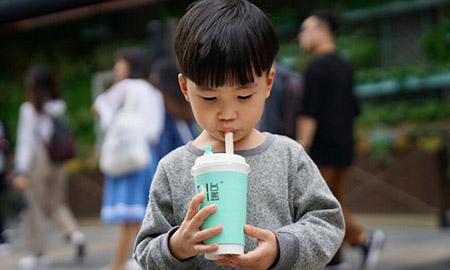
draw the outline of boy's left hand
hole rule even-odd
[[[217,264],[222,265],[247,269],[252,270],[256,270],[267,269],[273,265],[278,259],[279,255],[279,247],[278,242],[274,233],[270,231],[262,229],[249,225],[245,225],[244,230],[245,234],[258,240],[258,247],[255,249],[245,254],[241,255],[225,255],[217,261]]]

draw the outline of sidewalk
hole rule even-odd
[[[51,258],[52,264],[51,270],[96,270],[108,265],[111,261],[115,238],[116,226],[105,226],[100,224],[95,220],[81,220],[80,223],[82,232],[87,236],[87,256],[83,263],[77,262],[73,259],[74,251],[69,243],[65,242],[63,238],[57,229],[53,224],[49,223],[47,233],[49,252],[47,255]],[[16,264],[19,258],[27,255],[25,251],[25,241],[23,237],[19,232],[23,230],[23,228],[12,229],[13,252],[9,255],[5,257],[0,257],[0,270],[17,270]]]
[[[439,222],[436,215],[372,215],[358,215],[354,217],[369,231],[372,229],[379,228],[384,230],[386,234],[386,242],[377,267],[378,270],[450,270],[450,228],[439,228]],[[356,270],[361,262],[361,254],[359,250],[348,248],[345,251],[345,258],[350,262],[352,266],[349,270]]]
[[[360,215],[356,217],[367,229],[376,228],[383,228],[387,235],[387,241],[378,266],[377,270],[450,270],[450,229],[441,229],[436,226],[436,220],[431,216],[374,215]],[[84,263],[78,264],[73,261],[73,251],[70,245],[64,243],[59,234],[49,232],[55,232],[56,228],[50,225],[48,229],[48,245],[50,249],[49,254],[52,260],[52,270],[96,270],[107,265],[111,260],[115,237],[116,228],[112,226],[104,226],[95,221],[81,221],[83,232],[88,236],[87,257]],[[24,239],[19,234],[20,228],[13,230],[13,253],[5,257],[0,257],[0,270],[15,270],[17,260],[24,255]],[[360,261],[360,255],[358,250],[348,248],[344,251],[346,257],[352,266],[348,270],[355,270]]]

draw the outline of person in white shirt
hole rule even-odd
[[[135,260],[129,259],[131,249],[144,217],[151,183],[159,158],[157,151],[159,139],[163,129],[165,112],[163,94],[148,82],[150,70],[150,58],[147,52],[137,47],[127,47],[119,50],[116,54],[116,60],[114,68],[115,76],[115,84],[105,92],[97,97],[93,106],[94,113],[99,116],[100,124],[103,131],[107,132],[119,110],[123,107],[127,95],[132,91],[136,98],[135,108],[145,121],[145,133],[148,142],[151,159],[150,163],[142,169],[119,176],[105,175],[103,199],[101,211],[101,221],[107,224],[118,224],[118,235],[114,257],[109,269],[114,270],[122,269],[125,264],[127,270],[136,266]]]
[[[63,163],[56,163],[51,160],[46,146],[49,142],[54,132],[52,117],[64,116],[66,109],[66,103],[59,98],[54,75],[48,67],[42,66],[34,66],[28,69],[25,79],[27,101],[20,105],[14,168],[15,174],[13,184],[18,190],[23,190],[27,202],[24,218],[27,230],[28,249],[32,254],[19,260],[19,269],[31,270],[36,269],[45,269],[49,264],[49,259],[45,255],[46,250],[45,239],[45,231],[46,215],[50,216],[59,226],[66,238],[71,241],[76,249],[76,256],[80,259],[84,257],[85,236],[79,231],[79,227],[72,213],[67,206],[64,200],[65,185],[67,178],[67,172]]]

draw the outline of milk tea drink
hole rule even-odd
[[[217,260],[222,254],[243,254],[245,243],[244,226],[246,222],[247,181],[249,167],[243,157],[232,153],[229,140],[230,135],[227,134],[228,138],[227,148],[227,153],[212,153],[211,147],[206,147],[204,155],[196,159],[195,164],[192,169],[192,173],[194,177],[196,193],[205,192],[205,200],[200,204],[200,208],[213,204],[217,204],[217,209],[215,213],[209,216],[204,222],[200,229],[207,229],[219,225],[223,225],[223,230],[221,234],[203,241],[206,245],[218,243],[219,248],[216,252],[205,254],[205,258],[211,260]],[[231,134],[231,144],[232,146],[232,132]]]

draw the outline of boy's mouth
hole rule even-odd
[[[233,134],[233,136],[235,136],[237,132],[237,130],[231,129],[224,129],[220,131],[221,136],[224,138],[225,138],[225,134],[229,132],[232,132]]]

